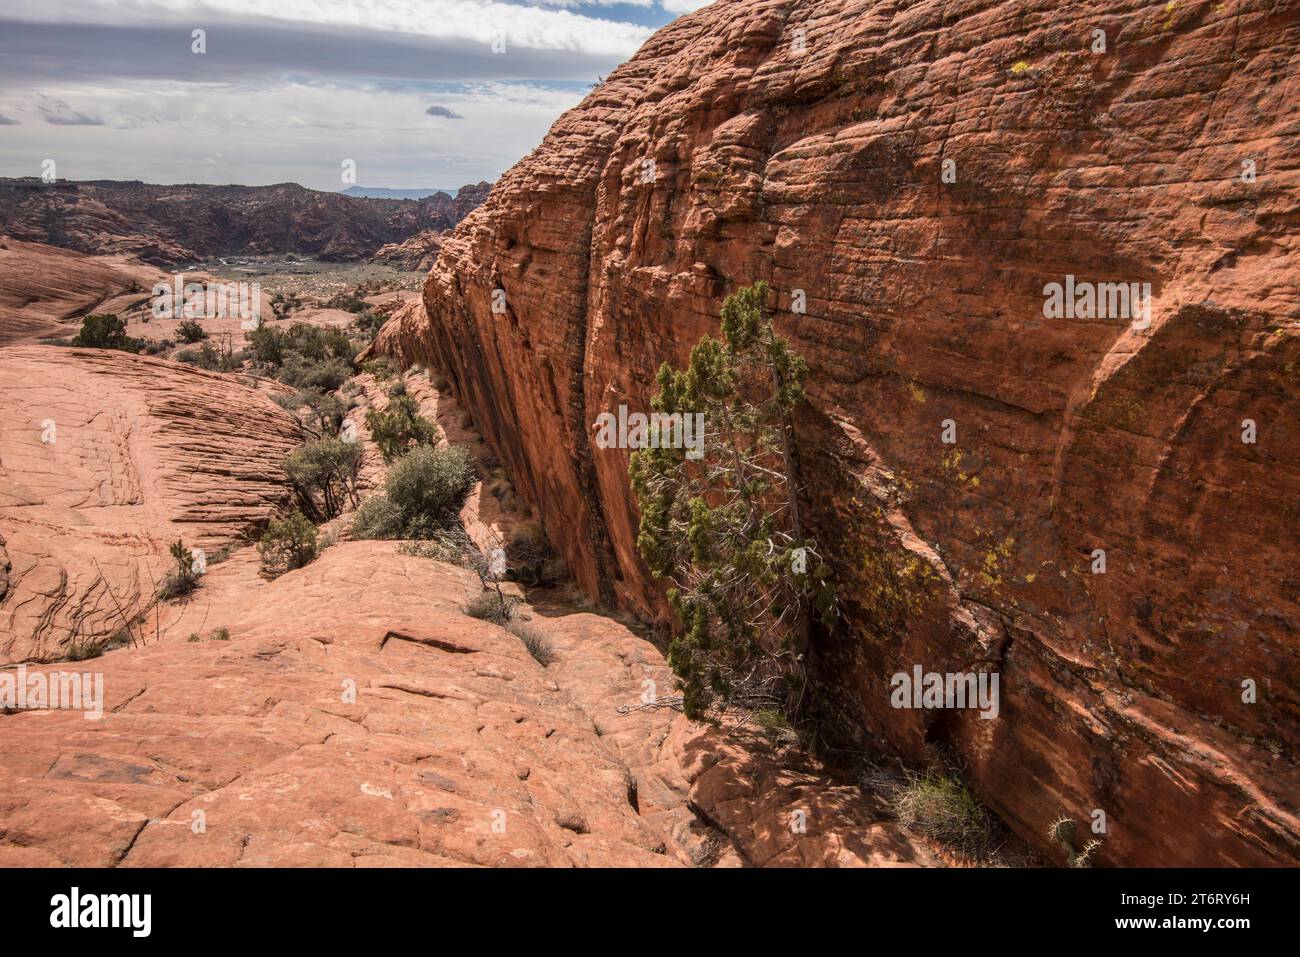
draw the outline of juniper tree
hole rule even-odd
[[[805,659],[814,623],[835,614],[835,599],[829,570],[805,527],[799,504],[800,481],[791,413],[803,402],[807,365],[774,330],[763,309],[768,286],[761,281],[726,298],[721,314],[721,340],[705,335],[692,349],[688,366],[680,371],[665,363],[658,372],[650,441],[631,455],[630,476],[641,514],[636,546],[655,576],[668,582],[667,597],[681,625],[669,648],[669,663],[677,676],[686,715],[700,720],[717,711],[778,707],[793,718],[801,713]],[[702,449],[692,452],[663,432],[696,412],[704,415],[705,438]]]

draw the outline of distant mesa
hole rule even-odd
[[[492,184],[482,182],[451,190],[392,190],[352,187],[342,192],[315,191],[293,183],[259,186],[186,184],[153,185],[135,181],[63,181],[47,184],[36,178],[0,178],[0,220],[12,238],[97,255],[128,254],[153,265],[168,266],[225,256],[300,254],[340,263],[369,260],[383,245],[400,244],[424,231],[450,231],[485,198]]]
[[[413,200],[419,200],[439,194],[452,198],[458,193],[458,189],[425,188],[403,189],[380,187],[369,187],[353,185],[340,191],[343,195],[364,198]]]

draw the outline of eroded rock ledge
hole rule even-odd
[[[104,716],[96,722],[67,709],[0,713],[0,866],[550,866],[929,865],[940,861],[854,786],[838,784],[814,763],[790,770],[763,744],[702,729],[668,708],[640,709],[646,680],[670,688],[670,675],[655,648],[610,619],[588,614],[533,616],[532,625],[548,636],[558,659],[545,669],[504,628],[463,615],[462,603],[480,587],[470,572],[398,553],[393,542],[356,542],[331,546],[314,563],[213,607],[207,625],[230,636],[189,641],[174,633],[144,648],[112,650],[99,659],[38,669],[103,672]],[[803,810],[804,832],[790,827],[793,811]]]

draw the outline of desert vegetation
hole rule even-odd
[[[665,363],[657,375],[659,390],[652,400],[654,412],[675,416],[702,415],[707,431],[700,458],[694,459],[664,436],[632,454],[630,476],[641,514],[636,545],[655,577],[667,583],[667,598],[680,624],[667,655],[681,688],[685,713],[700,720],[729,709],[776,708],[793,718],[802,714],[806,656],[812,628],[834,616],[836,605],[829,569],[801,522],[799,468],[793,414],[802,401],[806,364],[775,331],[763,311],[768,288],[761,282],[727,297],[721,312],[721,340],[705,335],[692,350],[688,366],[680,371]]]
[[[71,345],[83,347],[110,349],[135,353],[140,352],[144,345],[138,340],[126,335],[126,321],[113,314],[92,314],[84,317],[80,330],[70,341]]]
[[[300,511],[296,510],[283,519],[271,521],[258,544],[258,549],[262,571],[266,577],[274,578],[289,571],[303,567],[312,561],[317,555],[317,527]]]
[[[392,463],[415,447],[435,445],[441,437],[440,431],[434,423],[420,414],[418,401],[406,391],[400,382],[387,390],[388,404],[384,409],[369,409],[365,416],[367,426],[386,463]]]
[[[458,513],[478,478],[468,452],[458,447],[436,448],[423,444],[394,462],[387,473],[384,492],[367,499],[358,510],[353,525],[353,537],[360,539],[433,539],[459,525]]]

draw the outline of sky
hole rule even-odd
[[[705,0],[5,0],[0,5],[0,176],[38,176],[49,159],[59,180],[126,179],[164,184],[201,183],[260,185],[289,182],[332,192],[354,183],[369,187],[449,189],[497,177],[540,142],[554,119],[585,97],[594,82],[632,55],[657,28],[706,4]]]

